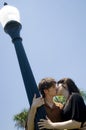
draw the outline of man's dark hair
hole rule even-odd
[[[45,91],[45,89],[49,89],[51,87],[56,84],[56,83],[55,79],[51,78],[43,78],[40,82],[38,86],[38,88],[43,97],[45,97],[44,89]]]

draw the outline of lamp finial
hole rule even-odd
[[[4,6],[8,5],[5,1],[4,3]]]

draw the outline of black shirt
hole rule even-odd
[[[63,109],[62,116],[63,120],[66,121],[71,119],[74,120],[78,121],[83,123],[84,122],[86,121],[86,106],[82,97],[77,93],[73,93],[70,97]],[[74,128],[73,130],[75,130]]]

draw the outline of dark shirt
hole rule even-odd
[[[85,122],[86,120],[86,106],[82,97],[77,93],[73,93],[70,97],[63,109],[62,116],[64,121],[71,120],[69,119],[75,120],[81,122]],[[75,130],[77,129],[72,129]]]

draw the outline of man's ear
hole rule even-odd
[[[45,94],[49,92],[48,91],[46,88],[44,91]]]

